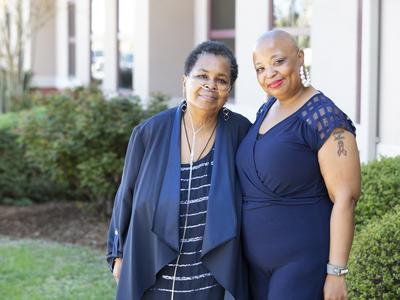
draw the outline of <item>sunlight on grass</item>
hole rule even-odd
[[[71,245],[64,245],[51,242],[32,240],[11,240],[5,237],[0,237],[0,298],[12,300],[27,299],[31,300],[68,299],[74,300],[79,299],[90,300],[113,299],[115,286],[111,274],[105,261],[103,253],[83,247]]]

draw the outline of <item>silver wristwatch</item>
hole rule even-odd
[[[328,263],[327,266],[327,274],[339,276],[342,276],[348,273],[348,268],[346,267],[339,266]]]

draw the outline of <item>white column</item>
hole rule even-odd
[[[56,24],[56,72],[56,88],[64,88],[69,87],[68,68],[68,5],[67,7],[68,1],[66,0],[57,0],[56,8],[55,12]]]
[[[117,29],[118,25],[117,14],[117,0],[106,0],[106,15],[105,24],[106,22],[105,37],[104,70],[103,91],[106,93],[113,93],[117,90],[118,78],[118,70],[117,59],[118,55],[117,42]]]
[[[194,5],[194,44],[196,45],[208,39],[208,14],[209,10],[208,5],[209,1],[207,0],[195,0]]]
[[[378,39],[379,31],[378,24],[379,20],[378,11],[378,1],[363,1],[362,48],[362,55],[361,102],[361,120],[359,125],[357,125],[357,139],[360,150],[361,161],[366,162],[376,158],[377,117],[378,85]]]
[[[80,85],[88,85],[90,82],[90,0],[78,0],[74,3],[76,3],[76,49],[77,54],[76,59],[76,71],[77,83]]]
[[[135,0],[135,7],[134,18],[135,22],[134,28],[135,32],[134,53],[134,62],[133,73],[135,94],[136,94],[142,99],[148,98],[149,92],[149,51],[150,53],[149,44],[149,30],[150,26],[149,13],[149,1]]]
[[[57,87],[58,81],[58,68],[57,53],[58,49],[57,22],[58,15],[57,2],[55,2],[51,8],[53,10],[44,24],[39,29],[35,31],[31,37],[27,51],[29,59],[26,63],[33,73],[32,86],[45,88],[52,87]],[[33,6],[35,2],[31,0],[31,5]],[[64,58],[65,62],[66,58]]]
[[[269,0],[250,1],[244,0],[236,0],[236,37],[235,50],[239,68],[239,75],[235,85],[235,103],[228,106],[232,109],[246,116],[252,121],[254,120],[258,109],[265,99],[265,94],[258,84],[252,61],[252,51],[257,38],[268,29],[269,19]]]

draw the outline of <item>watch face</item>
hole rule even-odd
[[[333,266],[328,264],[328,266],[327,270],[328,274],[337,275],[335,276],[340,276],[348,273],[348,269],[347,268],[343,268],[338,266]]]

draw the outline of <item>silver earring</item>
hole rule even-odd
[[[300,76],[302,84],[305,87],[309,87],[311,84],[311,79],[308,70],[302,65],[300,68]]]
[[[187,108],[187,104],[186,99],[184,99],[181,104],[181,108],[182,112],[186,112]]]
[[[222,110],[223,116],[224,121],[228,121],[230,116],[230,110],[225,107],[224,106]]]

